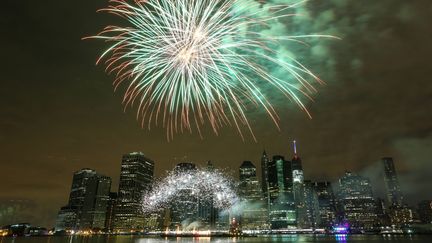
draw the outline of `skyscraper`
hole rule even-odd
[[[111,185],[111,178],[103,175],[96,174],[95,176],[89,179],[87,186],[87,191],[82,210],[81,223],[80,221],[81,228],[86,229],[104,229],[105,225],[106,213],[109,201],[109,196]]]
[[[118,194],[114,192],[110,192],[109,194],[109,198],[107,206],[105,222],[105,230],[108,232],[112,232],[113,228],[114,218],[114,211],[116,206]]]
[[[240,185],[239,186],[240,195],[245,201],[246,205],[241,214],[240,221],[241,226],[243,230],[252,230],[267,229],[267,205],[262,195],[261,187],[257,178],[255,165],[250,161],[244,161],[240,167],[239,170]]]
[[[254,164],[250,161],[244,161],[240,167],[239,170],[239,175],[240,183],[239,187],[240,195],[244,198],[248,199],[249,200],[259,200],[262,198],[261,195],[261,189],[256,174],[256,168]]]
[[[218,218],[219,213],[218,209],[214,207],[214,202],[212,197],[208,197],[210,198],[199,199],[198,204],[198,217],[201,222],[202,226],[201,228],[206,229],[215,229],[216,227],[216,222]],[[208,161],[207,164],[206,170],[210,172],[215,170],[214,166],[211,161]]]
[[[154,174],[154,162],[148,158],[141,152],[135,152],[123,155],[121,169],[117,204],[115,208],[114,225],[114,229],[119,232],[134,230],[142,230],[144,227],[145,219],[142,210],[142,200],[144,193],[150,189]]]
[[[298,196],[300,201],[301,199],[301,195],[300,197],[301,192],[301,188],[299,188],[303,185],[304,179],[304,175],[301,158],[298,156],[297,151],[296,141],[294,139],[293,143],[294,155],[291,162],[292,177],[294,188],[294,197]],[[295,195],[298,194],[300,195]]]
[[[399,207],[403,205],[403,197],[401,191],[400,186],[397,175],[393,160],[393,159],[389,157],[384,157],[386,158],[382,158],[382,160],[384,168],[384,178],[386,190],[387,198],[388,202],[390,206],[397,206]]]
[[[342,211],[345,219],[349,221],[350,225],[353,229],[365,229],[372,228],[375,223],[377,218],[376,211],[376,205],[375,201],[373,197],[372,190],[369,179],[352,173],[347,171],[344,176],[339,180],[339,198]]]
[[[409,222],[412,220],[412,211],[407,206],[403,204],[403,198],[393,159],[390,157],[382,158],[383,167],[384,171],[384,179],[386,191],[388,205],[389,205],[388,211],[387,211],[390,218],[391,224],[399,226]]]
[[[109,198],[109,193],[111,186],[111,178],[97,173],[91,169],[85,168],[74,173],[68,205],[62,208],[59,212],[56,225],[56,229],[104,229],[107,206]]]
[[[315,191],[314,184],[309,180],[305,180],[303,188],[304,194],[304,200],[303,204],[304,204],[303,208],[299,208],[298,214],[300,215],[301,210],[303,211],[301,216],[298,220],[302,220],[302,224],[298,226],[305,229],[316,228],[320,225],[321,221],[319,204],[317,192]]]
[[[268,164],[268,184],[269,218],[270,224],[272,229],[278,229],[291,228],[296,226],[296,208],[293,196],[293,182],[291,164],[290,162],[285,160],[283,156],[276,155]]]
[[[297,144],[295,139],[293,142],[293,145],[294,155],[291,162],[292,172],[293,170],[293,175],[297,175],[297,177],[293,177],[294,181],[299,180],[297,181],[302,181],[303,179],[303,172],[302,161],[297,152]]]
[[[261,158],[261,174],[262,184],[261,182],[263,197],[264,195],[265,200],[268,201],[268,167],[269,159],[265,150],[264,150],[262,155]]]
[[[297,210],[297,223],[298,227],[303,228],[309,228],[312,226],[312,222],[310,222],[311,216],[310,218],[308,214],[308,210],[306,207],[306,196],[313,196],[313,190],[305,191],[304,179],[304,175],[301,158],[297,155],[297,145],[295,139],[293,142],[293,150],[294,154],[291,163],[293,190],[293,194],[295,203]]]
[[[189,187],[185,186],[184,188],[180,188],[177,193],[175,199],[171,205],[171,226],[175,228],[180,227],[187,230],[190,224],[198,219],[198,208],[199,204],[197,196],[193,194],[193,189]],[[194,163],[178,163],[174,169],[174,173],[194,173],[198,170]]]
[[[325,181],[323,182],[314,182],[313,185],[314,189],[317,194],[318,198],[319,212],[319,218],[320,216],[319,224],[316,226],[323,228],[328,228],[332,226],[335,221],[336,217],[336,207],[334,194],[330,182]]]
[[[68,206],[63,206],[65,207],[61,207],[57,215],[56,221],[54,227],[56,231],[69,230],[77,230],[77,212],[76,208]]]
[[[76,220],[75,224],[77,229],[81,229],[82,222],[83,210],[85,199],[90,197],[88,188],[89,182],[92,177],[96,176],[96,171],[91,169],[85,168],[74,173],[72,181],[71,189],[68,206],[71,208],[75,208],[77,216],[76,215]]]

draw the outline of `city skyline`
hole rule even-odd
[[[383,157],[380,161],[378,181],[375,180],[371,181],[371,188],[374,198],[379,198],[384,201],[389,205],[392,205],[391,196],[388,196],[395,190],[387,190],[388,177],[392,178],[394,182],[400,186],[399,183],[403,186],[403,182],[401,184],[396,175],[398,174],[397,163],[395,165],[391,157]],[[347,173],[352,173],[365,176],[368,180],[375,175],[371,174],[365,174],[361,172],[347,170],[338,177],[333,180],[329,180],[325,178],[314,178],[307,176],[307,171],[305,176],[302,168],[304,163],[297,152],[295,145],[291,144],[291,154],[292,160],[289,170],[295,171],[302,170],[301,174],[295,172],[291,177],[294,183],[289,185],[289,191],[295,195],[295,181],[307,184],[308,183],[320,183],[330,183],[332,186],[332,190],[339,189],[338,184],[340,179]],[[265,150],[261,153],[261,157],[254,162],[245,160],[241,163],[233,164],[234,169],[224,168],[220,168],[217,163],[208,161],[204,164],[193,162],[195,167],[195,163],[201,168],[208,166],[219,168],[221,169],[240,182],[239,195],[242,195],[241,190],[242,177],[241,174],[235,173],[236,169],[246,167],[254,166],[254,172],[261,191],[265,189],[261,187],[262,177],[263,179],[262,169],[256,169],[262,166],[268,155],[271,161],[275,161],[276,165],[278,160],[284,160],[284,156],[280,154],[270,154]],[[92,176],[97,174],[98,178],[108,178],[105,180],[109,180],[109,186],[113,192],[119,191],[118,182],[111,183],[112,178],[116,176],[110,175],[106,176],[98,173],[104,173],[99,170],[95,170],[87,168],[81,168],[75,172],[78,173],[90,173]],[[430,199],[422,193],[421,195],[417,195],[418,198],[414,198],[406,197],[404,191],[401,192],[400,188],[396,191],[400,194],[396,195],[400,197],[404,194],[403,204],[407,203],[411,206],[416,207],[418,202]],[[123,155],[122,165],[126,161],[125,158],[137,156],[142,156],[144,159],[152,162],[154,167],[156,168],[158,164],[147,158],[145,154],[141,152],[131,152],[130,153]],[[179,162],[170,169],[175,171],[178,166],[184,164],[186,165],[193,161],[182,161],[184,162]],[[61,208],[67,214],[70,210],[70,202],[68,205]],[[155,178],[163,178],[169,170],[158,175],[154,175]],[[275,181],[276,185],[279,183],[276,175],[270,175]],[[37,215],[34,217],[30,217],[38,223],[40,220]],[[391,175],[389,175],[388,164],[390,160],[391,165],[390,167]],[[49,223],[54,221],[53,217],[47,221]],[[74,175],[72,188],[76,180]],[[402,206],[402,201],[399,201],[399,206]],[[297,180],[296,175],[301,175]],[[67,194],[68,190],[67,190],[62,194]],[[376,190],[381,187],[382,191]],[[72,193],[69,200],[72,200]],[[264,196],[263,200],[267,200]],[[116,199],[118,197],[116,193]],[[105,199],[106,202],[109,199]],[[113,220],[113,225],[115,225]]]
[[[141,127],[134,108],[123,109],[121,92],[113,92],[113,75],[107,75],[101,66],[94,66],[99,54],[106,46],[102,42],[82,41],[83,37],[93,35],[107,24],[118,20],[94,12],[106,6],[107,0],[79,1],[76,8],[59,1],[50,0],[43,2],[5,0],[0,11],[4,35],[0,42],[3,48],[0,63],[2,68],[0,96],[0,140],[2,172],[0,187],[0,202],[20,201],[29,208],[26,217],[36,224],[53,225],[57,210],[67,202],[73,172],[85,168],[91,168],[111,178],[114,189],[119,184],[121,155],[133,151],[142,151],[155,162],[155,175],[160,176],[181,161],[191,161],[203,165],[211,159],[216,167],[237,171],[243,160],[252,161],[256,167],[258,180],[262,179],[260,162],[263,149],[271,157],[278,154],[290,159],[293,155],[291,140],[297,140],[305,179],[336,181],[348,171],[370,176],[371,184],[382,180],[380,172],[382,168],[381,157],[392,157],[397,169],[400,188],[395,187],[396,195],[399,189],[410,204],[432,197],[431,187],[432,155],[432,114],[429,107],[432,102],[432,92],[428,70],[430,62],[428,53],[432,51],[429,21],[431,1],[427,0],[412,1],[392,0],[373,1],[367,4],[354,0],[311,1],[298,8],[305,18],[297,19],[295,32],[329,34],[341,37],[340,41],[315,40],[310,48],[295,45],[293,51],[301,56],[305,64],[326,82],[306,105],[312,115],[312,119],[278,96],[272,97],[280,118],[280,131],[258,110],[251,110],[248,114],[258,142],[249,137],[242,141],[234,127],[224,127],[218,136],[214,135],[208,123],[203,126],[203,139],[196,133],[177,134],[172,141],[167,142],[165,129],[160,127],[149,130]],[[376,191],[385,198],[385,185],[380,183]],[[292,30],[288,22],[281,24],[281,28]]]
[[[195,163],[187,162],[178,163],[172,170],[171,183],[184,183],[177,186],[162,187],[162,192],[156,192],[161,198],[148,202],[143,202],[155,196],[154,190],[160,190],[157,182],[166,178],[154,178],[154,162],[141,152],[134,152],[123,155],[118,193],[111,192],[111,178],[103,176],[95,171],[86,168],[75,172],[73,178],[70,197],[68,205],[61,208],[57,216],[55,230],[103,230],[107,232],[124,232],[146,230],[186,230],[199,229],[228,230],[228,221],[237,221],[235,231],[295,229],[305,230],[312,229],[331,229],[337,225],[348,225],[355,232],[361,230],[377,230],[377,227],[393,225],[400,227],[409,222],[429,222],[428,200],[423,200],[414,206],[407,206],[400,188],[396,167],[391,157],[381,158],[383,179],[380,184],[384,184],[387,198],[374,194],[373,189],[377,185],[371,182],[368,176],[364,176],[348,171],[338,179],[337,183],[326,181],[314,181],[304,177],[302,161],[296,149],[296,142],[293,143],[294,154],[291,160],[286,160],[282,155],[273,155],[270,160],[265,150],[262,154],[261,162],[263,181],[258,180],[257,167],[250,161],[244,161],[238,166],[237,183],[231,185],[238,194],[238,199],[234,200],[228,211],[215,207],[213,196],[220,198],[219,191],[194,189],[196,182],[185,183],[187,179],[196,180],[195,176],[205,173],[209,176],[218,170],[210,161],[200,170]],[[162,203],[155,206],[156,211],[142,211],[140,207]],[[98,184],[108,182],[108,188],[102,185],[102,193],[98,188]],[[170,199],[162,197],[176,195]],[[100,215],[104,216],[90,217],[87,215]],[[113,193],[113,202],[109,205]],[[88,202],[95,202],[94,206]]]

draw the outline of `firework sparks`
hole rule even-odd
[[[243,138],[242,130],[246,128],[255,137],[247,117],[247,110],[260,108],[265,111],[278,127],[278,115],[263,90],[263,85],[271,85],[274,89],[272,93],[285,96],[293,101],[309,115],[301,96],[310,98],[309,94],[316,92],[313,84],[323,82],[304,66],[290,56],[281,57],[272,47],[291,41],[303,43],[302,39],[310,37],[333,37],[322,35],[270,36],[259,31],[274,22],[283,18],[295,16],[291,10],[304,1],[294,4],[274,4],[270,1],[264,4],[251,0],[150,0],[129,3],[125,0],[112,0],[110,6],[102,10],[123,17],[129,25],[125,27],[109,26],[98,35],[90,38],[103,39],[112,44],[101,56],[98,63],[104,60],[108,72],[116,74],[115,87],[124,82],[128,82],[124,97],[125,107],[137,105],[137,116],[143,127],[161,123],[167,129],[167,138],[171,140],[176,132],[193,131],[194,126],[201,135],[201,127],[208,121],[216,135],[222,126],[229,125],[234,126]],[[286,75],[284,80],[271,74],[266,66],[276,67]]]
[[[187,194],[187,197],[196,197],[196,199],[201,201],[206,200],[212,202],[215,208],[224,209],[228,209],[238,202],[239,200],[233,186],[235,185],[232,180],[221,171],[216,169],[211,170],[201,169],[193,169],[195,170],[181,171],[175,171],[171,172],[164,178],[155,182],[150,192],[146,194],[143,200],[143,212],[154,212],[169,206],[170,203],[175,201]]]

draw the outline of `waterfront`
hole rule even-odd
[[[59,236],[43,237],[5,237],[0,238],[0,243],[83,243],[146,243],[197,242],[237,243],[245,243],[250,242],[254,243],[263,242],[324,242],[329,243],[333,242],[338,243],[353,243],[357,242],[366,243],[396,242],[400,243],[417,242],[432,242],[432,235],[286,235],[282,236],[255,237],[237,238],[212,238],[208,237],[192,238],[170,238],[152,237],[130,236],[67,236],[63,237]]]

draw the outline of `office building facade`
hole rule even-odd
[[[142,200],[145,193],[150,190],[154,175],[154,162],[148,158],[141,152],[135,152],[123,155],[122,160],[117,203],[114,212],[114,231],[120,232],[129,231],[139,231],[145,229],[145,216],[142,210]]]
[[[55,228],[61,230],[101,230],[105,229],[106,211],[109,199],[109,194],[111,186],[111,178],[97,173],[95,170],[85,168],[74,173],[68,205],[60,209],[57,219]]]
[[[293,175],[290,161],[286,161],[283,156],[275,155],[272,160],[268,162],[268,185],[267,189],[269,208],[269,221],[271,229],[287,229],[296,227],[297,223],[297,212],[293,194]]]
[[[347,171],[344,176],[339,179],[339,201],[344,218],[344,220],[348,221],[352,229],[359,230],[368,229],[373,228],[377,220],[376,207],[376,203],[373,197],[372,188],[369,179]]]
[[[315,191],[317,195],[319,211],[319,222],[317,225],[318,228],[330,228],[335,223],[336,219],[336,207],[335,196],[330,182],[326,181],[320,182],[314,182],[313,185]]]
[[[240,216],[240,225],[243,230],[255,230],[268,229],[268,218],[267,205],[263,197],[262,192],[262,188],[258,180],[257,175],[256,168],[254,164],[250,161],[244,161],[239,169],[239,179],[240,177],[239,192],[240,196],[244,201],[245,206],[244,206]]]

